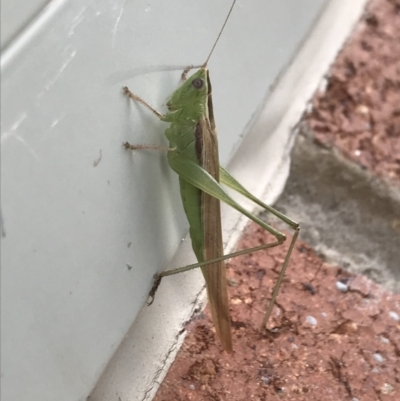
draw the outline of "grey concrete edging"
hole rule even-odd
[[[338,265],[355,274],[363,274],[372,279],[391,291],[400,292],[400,237],[399,233],[400,199],[400,189],[367,171],[355,163],[346,159],[338,150],[324,148],[314,143],[312,131],[304,125],[296,139],[292,154],[291,174],[284,191],[277,203],[277,207],[300,223],[302,228],[301,238],[311,245],[327,262]]]

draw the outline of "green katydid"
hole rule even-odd
[[[190,226],[190,235],[194,252],[199,263],[163,272],[155,275],[155,282],[149,295],[153,299],[162,277],[179,273],[197,267],[201,267],[206,283],[211,312],[216,331],[224,349],[228,352],[232,352],[232,339],[226,276],[224,260],[229,258],[280,245],[286,240],[285,235],[246,210],[233,200],[220,184],[224,184],[257,204],[274,215],[293,228],[294,234],[284,261],[263,321],[264,328],[270,315],[299,232],[299,227],[297,223],[253,196],[224,169],[219,164],[217,138],[211,93],[211,84],[207,64],[230,16],[236,0],[234,0],[220,32],[205,62],[191,77],[186,77],[191,67],[186,68],[182,75],[184,82],[171,96],[167,102],[168,112],[164,115],[158,112],[142,99],[130,91],[127,87],[123,88],[125,94],[149,109],[161,120],[170,124],[165,133],[169,143],[169,148],[151,146],[124,144],[126,149],[159,149],[168,151],[167,156],[170,167],[179,175],[180,190],[185,212]],[[276,237],[276,241],[225,255],[223,249],[220,208],[220,201],[224,202],[240,212]]]

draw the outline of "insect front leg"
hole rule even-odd
[[[159,119],[163,120],[164,116],[156,110],[145,101],[141,98],[133,93],[127,88],[129,87],[123,87],[123,91],[125,95],[129,97],[131,99],[140,103],[153,112]],[[124,148],[128,150],[139,150],[148,149],[152,150],[171,151],[176,149],[174,148],[166,147],[162,147],[154,145],[143,145],[139,144],[137,145],[133,145],[126,141],[123,145]]]
[[[154,108],[141,98],[130,91],[128,87],[126,87],[126,86],[122,88],[125,95],[132,99],[132,100],[136,101],[140,103],[146,107],[150,110],[161,120],[165,119],[164,118],[164,116],[156,110]]]
[[[194,68],[193,65],[189,65],[191,66],[187,66],[183,71],[181,75],[181,79],[182,81],[186,81],[187,79],[187,74],[188,74],[190,70]]]

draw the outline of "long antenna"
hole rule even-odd
[[[228,14],[223,25],[213,46],[205,62],[202,66],[202,68],[204,68],[206,67],[211,56],[218,42],[223,31],[230,16],[236,2],[236,0],[234,0],[232,4]]]

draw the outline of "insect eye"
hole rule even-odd
[[[197,89],[199,89],[203,87],[204,83],[203,79],[199,78],[194,78],[192,82],[192,86]]]

